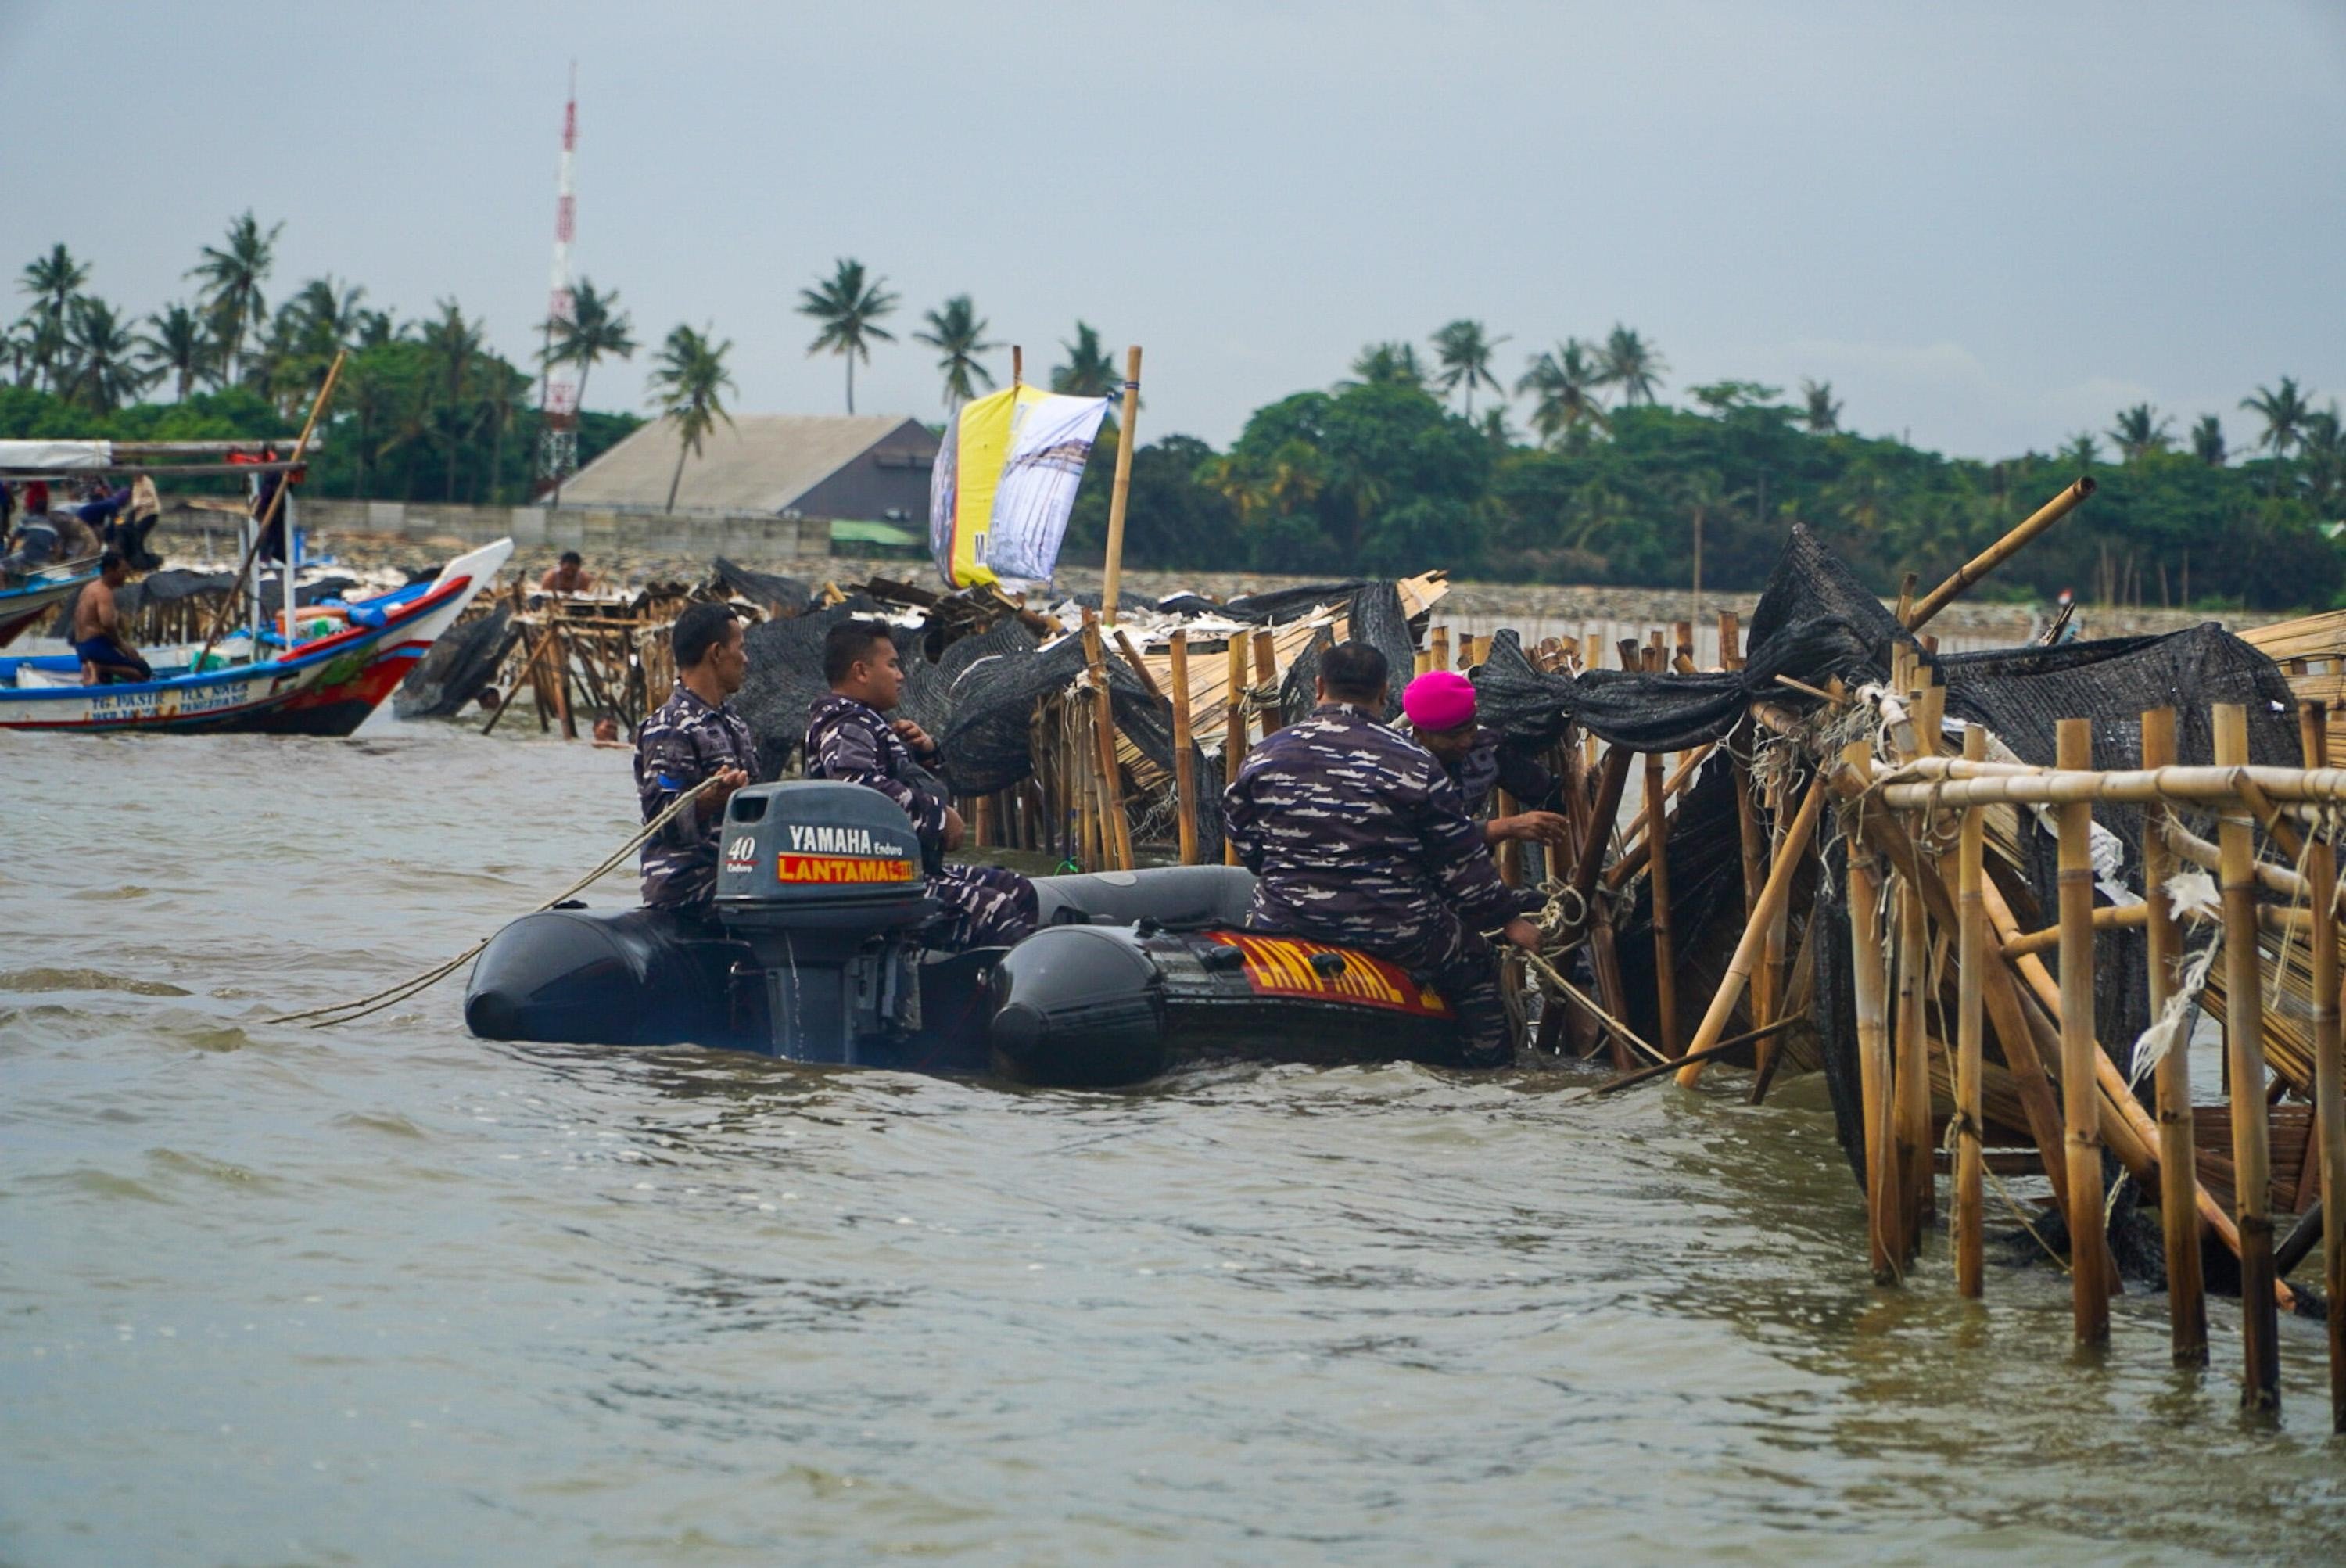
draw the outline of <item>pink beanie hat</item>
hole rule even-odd
[[[1433,670],[1413,678],[1405,689],[1402,701],[1403,711],[1416,730],[1436,733],[1458,728],[1474,720],[1476,710],[1476,693],[1468,678],[1452,670]]]

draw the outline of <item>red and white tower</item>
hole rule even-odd
[[[576,137],[576,67],[574,61],[563,126],[549,305],[544,331],[546,349],[541,386],[542,422],[539,463],[540,484],[558,502],[562,483],[576,466],[577,392],[575,367],[566,362],[557,365],[552,360],[555,334],[576,319],[571,261],[575,219],[575,156]]]

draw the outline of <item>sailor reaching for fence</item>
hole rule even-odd
[[[1478,724],[1476,693],[1470,680],[1454,670],[1431,670],[1413,678],[1403,693],[1403,708],[1416,741],[1433,756],[1460,790],[1463,807],[1470,818],[1481,818],[1502,789],[1527,809],[1511,815],[1492,817],[1482,824],[1486,841],[1494,846],[1509,841],[1564,845],[1570,836],[1560,782],[1546,769],[1503,743],[1500,735]]]
[[[850,619],[831,626],[824,644],[824,677],[831,690],[811,705],[804,749],[806,777],[862,784],[882,792],[905,811],[923,844],[931,892],[946,910],[950,921],[933,945],[955,951],[1015,942],[1035,929],[1038,901],[1031,881],[1005,869],[943,864],[942,852],[960,847],[965,829],[944,786],[922,763],[938,759],[938,746],[912,720],[887,718],[901,698],[904,675],[889,626],[878,621]]]

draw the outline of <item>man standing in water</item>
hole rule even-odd
[[[1510,841],[1563,846],[1569,840],[1569,822],[1561,813],[1562,791],[1557,780],[1542,766],[1501,745],[1499,736],[1476,723],[1477,696],[1472,682],[1454,670],[1432,670],[1415,677],[1405,689],[1402,703],[1414,739],[1438,760],[1459,790],[1464,809],[1470,818],[1481,819],[1500,789],[1530,809],[1511,816],[1493,818],[1482,823],[1484,839],[1493,848]]]
[[[950,921],[937,946],[952,951],[1014,943],[1035,930],[1038,909],[1035,890],[1025,878],[1001,868],[943,865],[940,855],[962,845],[965,830],[944,784],[920,764],[938,758],[938,745],[910,719],[888,720],[900,700],[904,676],[890,628],[882,622],[850,619],[835,624],[825,636],[824,675],[831,691],[811,705],[804,748],[806,777],[858,783],[882,792],[904,810],[922,843],[932,894],[945,907]]]
[[[687,607],[672,627],[672,646],[678,676],[675,689],[639,731],[635,766],[643,820],[648,824],[679,796],[711,777],[719,780],[644,846],[641,856],[644,904],[700,918],[709,912],[716,890],[722,818],[728,798],[754,777],[755,755],[752,733],[729,700],[744,683],[748,667],[742,626],[729,606],[701,602]]]
[[[594,577],[585,570],[583,557],[578,551],[565,551],[560,556],[556,566],[548,569],[541,577],[540,587],[543,591],[565,595],[583,594],[593,588]]]
[[[1314,714],[1263,739],[1248,755],[1223,798],[1227,830],[1241,860],[1259,878],[1247,925],[1359,948],[1427,977],[1457,1014],[1465,1064],[1503,1066],[1513,1055],[1493,952],[1481,932],[1497,927],[1516,947],[1536,952],[1540,934],[1523,913],[1539,901],[1503,883],[1481,832],[1464,813],[1457,788],[1431,754],[1372,717],[1385,712],[1388,663],[1373,646],[1353,640],[1321,656]]]

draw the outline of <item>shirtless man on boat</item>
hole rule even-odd
[[[98,578],[84,586],[76,602],[71,635],[74,650],[80,660],[84,685],[152,680],[153,673],[147,661],[122,637],[116,592],[128,581],[128,566],[120,552],[109,549],[103,554]]]

